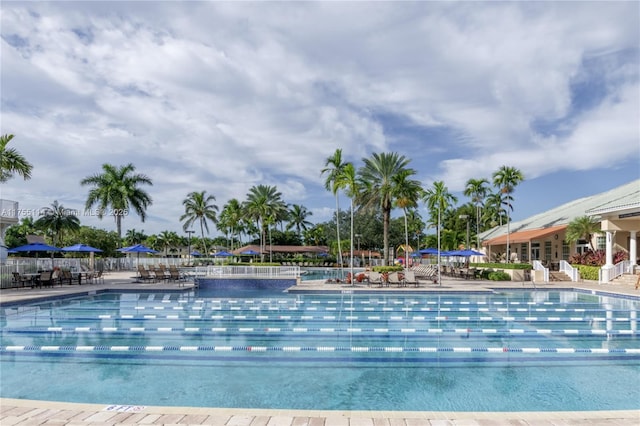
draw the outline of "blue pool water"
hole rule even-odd
[[[517,291],[491,294],[297,294],[260,291],[241,292],[105,293],[1,308],[0,389],[1,397],[115,404],[350,410],[491,411],[611,410],[640,408],[640,346],[637,322],[638,300],[566,291],[544,292]]]

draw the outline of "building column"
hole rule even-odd
[[[629,258],[632,272],[637,264],[637,231],[633,230],[631,231],[630,232],[630,237]]]
[[[613,265],[613,232],[609,231],[606,231],[606,262],[605,267],[612,267]]]

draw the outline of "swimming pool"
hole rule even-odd
[[[346,410],[458,411],[572,411],[637,409],[640,398],[640,349],[637,326],[638,299],[564,291],[513,291],[491,294],[297,294],[256,291],[210,293],[194,291],[181,293],[105,293],[1,308],[1,397],[115,404]]]

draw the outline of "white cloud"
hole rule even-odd
[[[352,3],[325,2],[281,3],[171,2],[143,3],[4,3],[2,7],[2,133],[16,133],[15,146],[34,163],[34,178],[27,183],[13,180],[2,188],[2,196],[40,207],[57,199],[64,204],[81,203],[88,189],[78,186],[81,179],[100,170],[101,163],[132,164],[154,180],[149,224],[134,226],[152,232],[179,228],[182,198],[192,190],[206,190],[216,196],[219,207],[232,197],[242,200],[250,187],[262,183],[277,185],[287,202],[308,205],[316,222],[332,216],[333,196],[324,190],[320,172],[327,157],[340,147],[346,159],[357,163],[374,152],[397,151],[411,155],[413,149],[431,153],[420,160],[419,173],[445,180],[451,189],[460,189],[469,177],[488,176],[503,163],[518,167],[532,177],[560,171],[587,170],[625,161],[630,150],[637,150],[638,126],[638,4],[626,2],[452,3],[427,2],[398,5],[392,2]],[[575,83],[597,86],[600,98],[588,105],[576,103]],[[413,124],[410,135],[401,135],[381,117],[389,113]],[[421,130],[446,129],[436,140],[421,137]],[[412,148],[395,142],[409,138],[418,142]],[[594,74],[589,61],[605,64]],[[550,122],[543,133],[537,125]],[[602,155],[602,143],[607,144],[607,156]]]

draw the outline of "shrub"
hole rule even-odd
[[[493,271],[495,272],[489,272],[488,275],[488,279],[494,281],[510,281],[511,279],[510,275],[508,273],[504,272],[497,272]]]
[[[582,265],[576,264],[572,264],[573,267],[577,268],[580,274],[581,279],[588,280],[598,280],[599,276],[599,267],[595,266]]]

